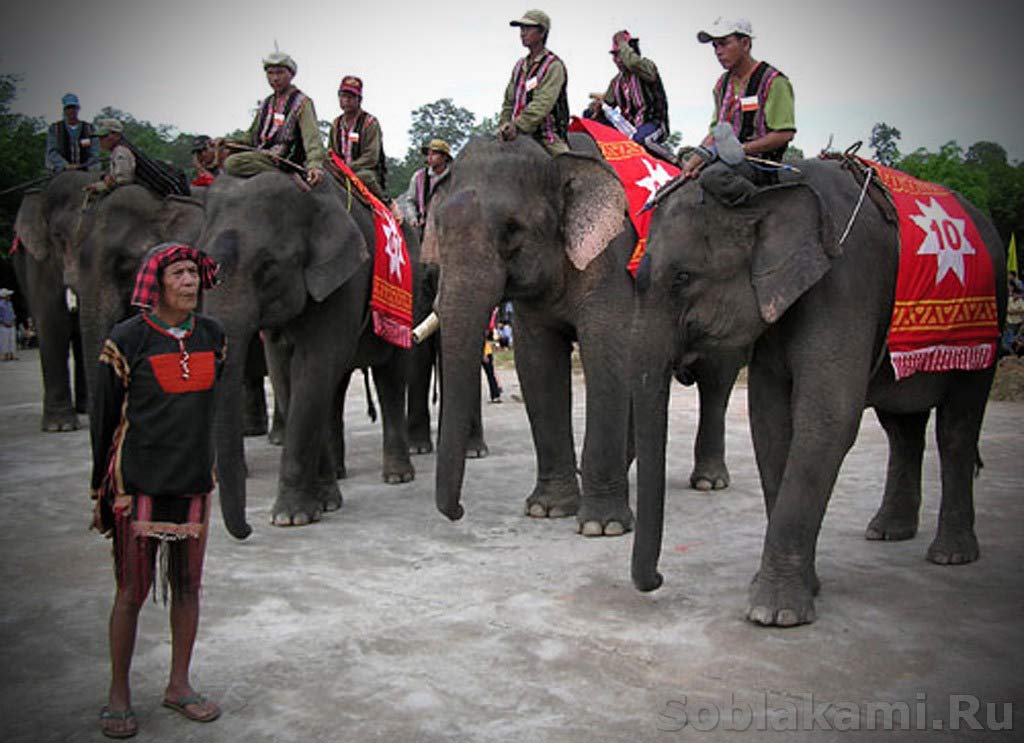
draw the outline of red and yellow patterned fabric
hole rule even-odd
[[[370,204],[374,215],[375,235],[374,267],[373,282],[370,305],[374,331],[382,339],[401,348],[410,348],[412,343],[412,268],[403,234],[390,210],[366,188],[344,161],[332,150],[329,155],[339,170],[347,176]]]
[[[604,158],[617,173],[625,188],[629,209],[629,215],[638,235],[638,241],[627,267],[634,277],[646,247],[650,222],[653,215],[653,210],[642,211],[643,207],[654,194],[680,172],[678,168],[651,155],[639,144],[631,140],[617,130],[588,119],[572,118],[569,131],[585,132],[595,140]]]
[[[878,178],[891,195],[899,216],[900,260],[894,309],[889,332],[889,348],[896,379],[903,379],[917,372],[984,369],[995,363],[998,328],[994,272],[990,257],[977,228],[955,196],[942,186],[917,179],[869,160],[861,160],[874,168]]]

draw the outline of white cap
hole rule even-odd
[[[708,31],[700,30],[697,36],[700,43],[708,43],[715,39],[723,38],[735,34],[739,34],[754,38],[751,22],[745,18],[731,18],[718,17],[714,22]]]

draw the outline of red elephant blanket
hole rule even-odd
[[[998,333],[994,272],[989,254],[974,223],[954,196],[942,186],[922,181],[874,162],[860,158],[864,164],[875,169],[878,179],[891,195],[899,216],[900,259],[894,307],[888,340],[891,359],[897,381],[918,372],[984,369],[995,362]]]
[[[375,243],[373,281],[370,305],[374,331],[378,336],[392,344],[402,348],[411,348],[413,303],[412,292],[412,269],[403,234],[390,210],[366,188],[343,160],[331,151],[333,162],[351,181],[370,204],[374,215]]]
[[[573,117],[569,127],[570,131],[585,132],[595,140],[604,158],[616,172],[624,186],[628,202],[630,218],[638,234],[638,241],[627,267],[634,277],[646,247],[650,222],[653,215],[653,210],[641,211],[648,199],[680,172],[678,168],[651,155],[639,144],[631,140],[617,130],[588,119]]]

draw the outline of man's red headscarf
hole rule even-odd
[[[183,260],[195,261],[199,271],[200,285],[203,290],[212,289],[216,284],[219,265],[201,251],[181,243],[162,243],[149,250],[141,265],[136,277],[135,285],[130,304],[145,311],[152,310],[159,302],[160,280],[161,272],[167,266]]]

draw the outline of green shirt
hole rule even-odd
[[[368,115],[360,136],[359,147],[359,155],[352,161],[347,163],[354,172],[363,171],[377,171],[380,160],[382,149],[382,134],[379,121],[375,116]],[[343,117],[339,116],[332,123],[329,135],[329,148],[344,160],[342,143],[337,140],[337,133],[340,122],[343,136],[347,136],[352,127],[346,127]]]
[[[512,117],[515,101],[515,80],[514,69],[507,86],[498,125],[512,121],[521,132],[532,135],[538,128],[545,117],[553,112],[567,77],[565,66],[560,59],[555,59],[544,76],[533,90],[531,100],[513,121]],[[525,69],[529,70],[531,64],[548,52],[543,47],[535,57],[526,56]]]
[[[637,75],[640,79],[646,82],[654,82],[658,77],[657,67],[654,62],[636,53],[626,41],[619,41],[617,57],[627,71]],[[613,99],[615,84],[620,75],[616,75],[610,82],[605,94],[605,101],[609,102]]]
[[[769,88],[767,98],[765,102],[765,123],[768,129],[774,131],[796,131],[794,93],[790,79],[780,74],[774,80]],[[731,82],[736,97],[743,96],[745,82],[735,80]],[[718,123],[718,102],[715,98],[713,93],[713,115],[709,129]]]
[[[312,99],[307,97],[298,114],[298,127],[302,140],[306,158],[305,167],[322,169],[326,154],[317,122],[317,117]],[[252,142],[259,124],[259,113],[258,111],[247,133],[246,143]],[[290,89],[283,94],[290,95]]]

